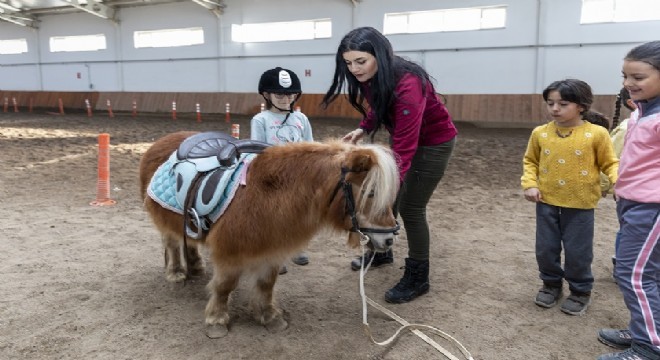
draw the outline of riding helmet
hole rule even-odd
[[[300,81],[298,77],[293,71],[279,67],[265,71],[261,76],[258,86],[258,90],[259,94],[263,94],[264,92],[275,93],[298,94],[302,93]]]

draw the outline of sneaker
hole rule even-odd
[[[572,292],[561,305],[561,311],[567,314],[574,315],[583,315],[586,311],[590,302],[590,294],[580,294]]]
[[[307,254],[306,252],[302,252],[295,256],[291,259],[294,264],[302,266],[306,265],[309,263],[309,259]]]
[[[598,357],[597,360],[656,360],[660,359],[660,355],[646,346],[638,344],[632,344],[631,348],[628,349],[622,352],[605,354]]]
[[[371,264],[371,268],[376,268],[387,265],[390,265],[394,263],[392,250],[388,250],[387,252],[383,253],[375,253],[371,251],[367,251],[364,256],[364,266],[366,267],[373,256],[374,258]],[[357,271],[361,269],[361,262],[362,258],[361,256],[351,261],[351,270]]]
[[[597,360],[649,360],[645,357],[643,357],[635,352],[631,349],[628,349],[622,352],[605,354],[598,357]]]
[[[603,343],[609,346],[614,348],[623,350],[631,347],[632,343],[632,339],[630,331],[627,329],[617,330],[619,329],[609,329],[600,329],[598,332],[598,340]]]
[[[538,292],[535,299],[535,304],[542,307],[546,308],[550,308],[554,306],[558,303],[559,298],[561,298],[562,292],[562,287],[555,287],[544,285]]]

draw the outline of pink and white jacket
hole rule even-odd
[[[636,102],[638,109],[632,114],[630,118],[623,148],[620,159],[618,180],[614,187],[616,195],[626,199],[644,203],[660,203],[660,96],[647,101]]]

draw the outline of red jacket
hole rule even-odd
[[[431,146],[440,144],[451,140],[457,135],[457,131],[446,108],[436,94],[432,84],[427,81],[426,88],[422,90],[421,79],[409,73],[403,76],[395,88],[395,98],[394,103],[390,110],[390,118],[393,126],[385,126],[392,137],[392,149],[396,156],[402,181],[411,164],[412,159],[418,146]],[[368,133],[375,130],[376,118],[374,111],[370,110],[359,126]],[[368,103],[372,107],[372,96],[370,87],[366,84],[362,84],[361,89]]]

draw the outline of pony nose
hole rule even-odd
[[[393,238],[389,238],[385,240],[385,243],[388,247],[393,245],[394,240]]]

